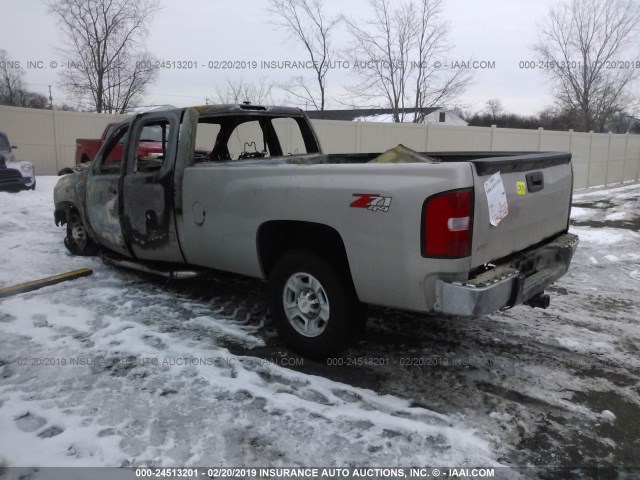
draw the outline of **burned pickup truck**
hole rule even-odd
[[[88,255],[101,251],[111,263],[177,278],[195,275],[205,268],[232,272],[268,280],[271,314],[280,334],[291,348],[307,356],[322,357],[339,350],[365,322],[365,304],[472,317],[523,304],[546,307],[550,297],[543,291],[566,272],[579,239],[568,232],[573,180],[570,153],[418,153],[400,146],[383,153],[323,154],[312,126],[301,109],[247,105],[225,105],[178,109],[137,115],[114,128],[88,169],[62,177],[54,192],[56,224],[66,225],[65,245],[73,254]],[[161,130],[162,153],[147,157],[139,152],[143,130],[149,126]],[[111,152],[120,147],[121,154],[115,159]]]

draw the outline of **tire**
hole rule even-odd
[[[97,245],[89,236],[83,223],[79,213],[75,209],[71,209],[68,213],[67,222],[67,235],[64,241],[65,246],[73,255],[82,256],[92,256],[97,254],[99,249]]]
[[[276,327],[283,341],[294,351],[308,358],[322,359],[339,352],[353,336],[355,326],[361,326],[364,316],[364,310],[357,298],[351,279],[338,268],[336,264],[308,251],[294,251],[285,254],[277,261],[271,273],[269,283],[270,311]]]
[[[36,188],[36,181],[34,178],[34,182],[32,186],[28,187],[27,186],[27,190],[35,190]]]

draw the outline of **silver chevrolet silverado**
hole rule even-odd
[[[359,154],[323,154],[309,120],[300,109],[242,104],[185,108],[137,115],[116,126],[88,167],[60,178],[54,193],[56,224],[66,225],[65,246],[76,255],[103,254],[107,262],[175,278],[191,277],[211,268],[264,279],[269,282],[271,315],[284,341],[294,350],[311,357],[323,357],[338,351],[366,322],[366,304],[473,317],[524,304],[534,307],[548,307],[546,288],[566,272],[579,239],[568,232],[573,180],[570,153],[439,152],[419,153],[399,145],[386,152]],[[149,131],[162,140],[162,152],[147,154],[140,147]]]

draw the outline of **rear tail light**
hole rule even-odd
[[[469,256],[471,251],[473,208],[473,187],[445,192],[428,198],[423,205],[422,216],[422,257],[459,258]]]

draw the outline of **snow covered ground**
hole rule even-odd
[[[354,466],[365,465],[392,466],[640,466],[640,233],[640,184],[575,194],[572,230],[582,238],[570,272],[553,287],[551,308],[543,311],[521,307],[471,321],[372,308],[367,336],[330,364],[299,359],[280,344],[270,325],[261,282],[225,274],[214,274],[208,279],[166,285],[156,278],[103,265],[98,258],[71,257],[63,245],[64,230],[53,224],[52,190],[57,177],[39,177],[36,192],[0,193],[0,287],[84,267],[93,268],[94,275],[0,300],[0,466]]]

